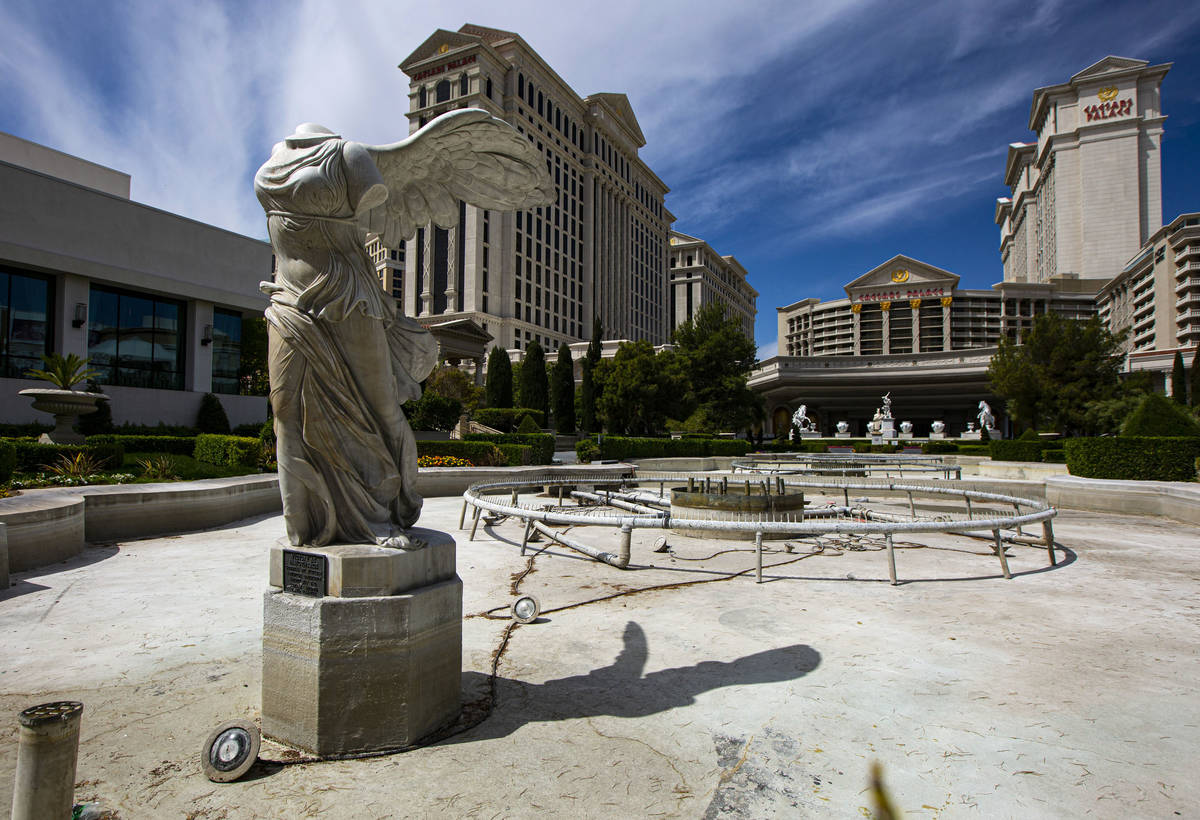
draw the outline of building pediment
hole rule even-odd
[[[1110,55],[1077,73],[1071,79],[1072,83],[1101,76],[1109,73],[1148,66],[1148,61]]]
[[[586,102],[598,102],[605,106],[629,133],[633,137],[637,147],[642,147],[646,144],[646,140],[635,115],[627,96],[621,93],[599,93],[590,95],[586,98]]]
[[[852,302],[901,300],[934,296],[948,296],[957,286],[960,278],[956,275],[906,256],[898,255],[854,280],[845,286],[846,293]]]
[[[462,48],[480,44],[483,40],[478,36],[438,29],[399,64],[399,68],[407,73],[411,67],[419,64],[431,58],[447,55]]]

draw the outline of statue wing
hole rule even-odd
[[[552,204],[557,193],[545,160],[531,143],[508,123],[479,109],[463,109],[440,116],[405,140],[385,146],[365,146],[384,179],[390,195],[383,204],[358,215],[359,223],[366,231],[380,235],[385,246],[393,247],[414,235],[418,227],[431,222],[443,228],[458,224],[458,199],[481,208],[501,210],[522,210]]]

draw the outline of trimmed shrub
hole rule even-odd
[[[12,443],[0,441],[0,482],[6,482],[11,479],[17,461],[16,448]]]
[[[1122,426],[1121,437],[1161,437],[1200,436],[1200,424],[1181,404],[1157,393],[1149,393],[1141,401]]]
[[[102,400],[97,403],[97,409],[91,413],[79,416],[75,426],[78,432],[86,437],[98,434],[109,433],[113,432],[113,423],[111,405],[111,401],[93,381],[89,383],[88,392],[105,396]]]
[[[505,459],[504,466],[527,466],[533,464],[534,454],[534,448],[528,445],[514,444],[497,444],[495,445],[504,455]]]
[[[488,408],[479,408],[473,412],[473,419],[479,423],[506,433],[513,432],[515,427],[527,416],[531,416],[538,426],[539,433],[545,420],[544,414],[538,410],[530,408],[508,408],[490,407]]]
[[[587,438],[579,440],[576,444],[576,450],[577,458],[580,463],[589,463],[601,457],[601,451],[595,440]]]
[[[957,453],[959,450],[958,444],[952,441],[938,440],[921,443],[922,454],[946,454]]]
[[[998,461],[1041,462],[1045,444],[1041,441],[1017,439],[1018,440],[991,440],[988,445],[991,458]]]
[[[230,434],[242,437],[261,437],[261,430],[264,423],[247,423],[236,426],[232,429]]]
[[[960,444],[958,447],[958,452],[963,455],[978,456],[990,456],[990,446],[981,444]]]
[[[226,413],[219,399],[212,393],[206,393],[202,398],[198,412],[196,426],[201,433],[216,434],[230,434],[230,425]]]
[[[524,435],[536,434],[541,433],[541,428],[532,416],[526,415],[521,421],[517,428],[516,433]]]
[[[1042,461],[1046,463],[1054,463],[1065,464],[1067,459],[1065,450],[1056,448],[1046,448],[1042,454]]]
[[[15,471],[25,473],[39,472],[59,463],[62,455],[72,457],[84,452],[103,469],[115,470],[120,468],[124,460],[124,448],[118,443],[104,443],[77,445],[42,444],[34,442],[14,441],[12,445],[15,451]]]
[[[692,438],[676,439],[662,438],[605,436],[599,446],[599,457],[606,459],[667,458],[677,457],[742,456],[750,450],[750,442],[740,439],[704,439]]]
[[[743,439],[710,439],[708,455],[715,456],[729,456],[738,457],[746,455],[751,448],[751,443]]]
[[[464,459],[476,466],[503,466],[507,463],[505,454],[497,445],[487,442],[449,440],[451,441],[417,441],[417,448],[418,456],[444,456]]]
[[[198,435],[200,431],[193,427],[160,424],[156,425],[138,425],[126,423],[114,428],[111,432],[118,435],[157,436],[174,436],[193,437]]]
[[[533,464],[541,465],[552,464],[555,444],[555,436],[551,434],[531,434],[527,435],[515,433],[511,434],[467,434],[466,441],[486,441],[495,444],[513,444],[526,445],[533,448]]]
[[[1070,474],[1083,477],[1126,480],[1192,481],[1196,476],[1196,460],[1200,455],[1200,437],[1128,437],[1122,436],[1102,438],[1078,438],[1065,440],[1066,463]]]
[[[209,434],[202,434],[197,436],[192,456],[198,461],[225,467],[235,467],[252,468],[257,466],[262,452],[262,442],[257,438],[241,437],[229,435]]]
[[[196,437],[154,436],[143,436],[108,434],[103,434],[88,437],[87,444],[120,444],[125,452],[140,453],[168,453],[191,456],[195,450]]]
[[[28,438],[37,439],[41,434],[50,432],[54,429],[54,425],[41,424],[37,423],[31,423],[29,424],[0,424],[0,438]]]
[[[412,428],[416,430],[429,431],[448,431],[454,428],[462,412],[462,403],[457,399],[441,396],[426,389],[419,399],[405,403],[402,408]]]

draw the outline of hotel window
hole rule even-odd
[[[50,352],[50,338],[49,325],[51,289],[49,280],[38,276],[25,274],[12,269],[0,268],[0,370],[5,377],[21,378],[30,369],[42,367],[41,356]]]
[[[423,109],[428,103],[428,96],[426,87],[422,86],[419,90],[418,107]]]
[[[518,73],[518,96],[524,98],[525,92],[525,79],[522,73]]]
[[[239,394],[239,380],[241,344],[242,320],[240,312],[232,311],[216,308],[213,315],[212,368],[212,393]]]
[[[441,80],[436,86],[436,102],[441,103],[450,99],[451,91],[451,85],[449,80]]]
[[[97,382],[137,387],[183,390],[184,361],[184,304],[178,301],[92,286],[90,295],[88,355],[91,367],[98,371]]]
[[[491,99],[493,94],[493,85],[492,80],[490,77],[486,79],[486,94],[489,99]]]

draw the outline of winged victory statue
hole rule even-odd
[[[294,545],[322,546],[333,543],[366,543],[410,549],[421,546],[405,534],[419,516],[422,500],[416,491],[417,459],[415,440],[400,405],[421,395],[420,385],[437,362],[437,344],[427,330],[399,312],[391,296],[384,292],[364,245],[367,233],[378,234],[386,247],[394,247],[429,223],[446,229],[458,223],[459,201],[491,210],[526,210],[553,203],[557,192],[542,155],[509,124],[477,108],[445,113],[403,141],[378,147],[350,141],[317,124],[306,123],[277,145],[255,176],[255,192],[267,215],[269,236],[277,259],[274,280],[260,286],[271,300],[266,312],[269,342],[268,361],[280,483],[288,541]]]

